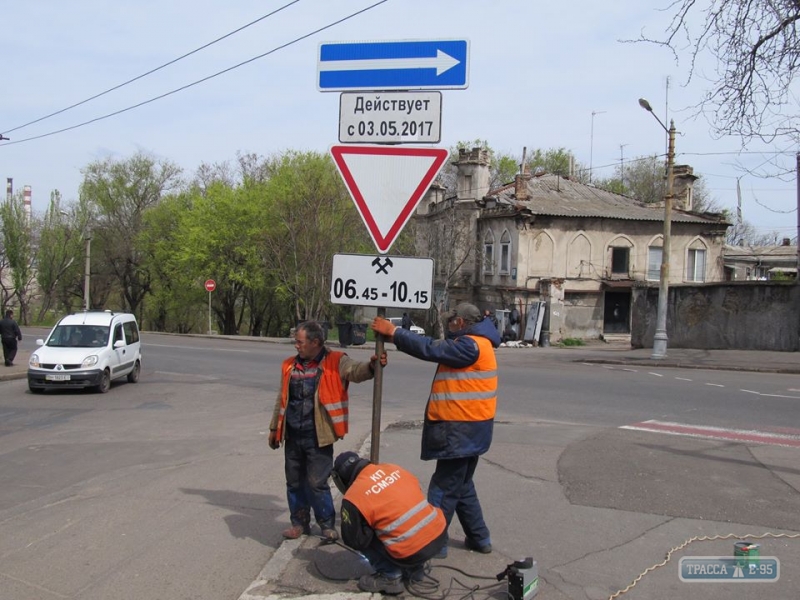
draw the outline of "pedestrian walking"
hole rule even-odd
[[[22,341],[22,335],[19,327],[13,318],[13,311],[9,309],[5,311],[5,317],[0,320],[0,341],[2,342],[4,361],[4,365],[8,367],[12,366],[18,350],[18,341]]]
[[[425,563],[437,554],[447,541],[447,523],[441,510],[426,501],[418,480],[413,474],[400,466],[388,463],[373,463],[352,452],[344,452],[336,458],[332,474],[334,482],[343,495],[341,506],[341,530],[343,543],[364,555],[374,570],[372,574],[362,576],[358,582],[359,590],[372,593],[400,594],[404,588],[403,583],[423,580]]]
[[[494,349],[500,345],[500,334],[490,320],[484,319],[477,307],[469,303],[461,303],[444,315],[448,329],[446,340],[437,340],[399,328],[384,318],[376,317],[372,324],[373,330],[393,341],[397,349],[423,360],[438,363],[431,391],[426,405],[422,436],[421,460],[437,460],[428,488],[428,502],[441,508],[449,525],[455,513],[466,534],[465,546],[473,550],[488,554],[492,550],[490,532],[485,522],[473,479],[479,456],[487,451],[491,445],[497,398],[497,364]],[[443,546],[440,557],[447,556],[447,546]]]
[[[305,321],[296,328],[295,339],[296,355],[283,361],[281,369],[281,382],[271,421],[268,443],[273,450],[284,444],[286,485],[291,524],[282,534],[287,540],[310,534],[311,509],[326,541],[335,541],[339,538],[335,528],[335,510],[328,482],[333,464],[333,446],[335,441],[343,438],[348,431],[348,384],[362,382],[373,378],[377,356],[366,362],[355,361],[344,353],[326,348],[324,344],[324,330],[317,321]],[[386,354],[382,353],[380,360],[382,365],[386,365]]]

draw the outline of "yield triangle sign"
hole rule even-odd
[[[386,253],[402,230],[418,204],[449,156],[448,149],[386,146],[349,146],[340,145],[330,147],[333,159],[379,252]]]

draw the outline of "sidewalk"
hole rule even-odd
[[[799,449],[721,444],[711,441],[533,420],[525,423],[496,422],[493,448],[482,457],[474,478],[492,536],[493,553],[484,555],[465,549],[463,531],[455,518],[450,527],[449,557],[432,561],[427,585],[406,591],[399,597],[506,599],[507,581],[495,577],[516,561],[530,557],[536,561],[540,578],[537,600],[698,598],[704,600],[728,600],[732,598],[799,598],[800,584],[796,570],[800,557],[800,516],[755,526],[736,522],[735,515],[754,523],[753,516],[736,505],[713,520],[690,515],[701,505],[714,508],[730,489],[681,492],[681,485],[695,488],[714,478],[736,481],[742,505],[774,493],[788,511],[800,510]],[[257,578],[238,600],[336,600],[381,597],[357,591],[356,580],[370,569],[358,556],[340,544],[326,545],[317,537],[282,542]],[[735,543],[742,538],[761,544],[761,557],[777,557],[781,564],[780,581],[772,583],[690,583],[679,580],[680,557],[733,557]],[[416,474],[425,487],[434,465],[419,459],[420,422],[399,422],[388,426],[381,435],[380,461],[403,465]],[[658,459],[668,481],[651,483],[657,496],[669,496],[671,512],[664,515],[645,493],[642,499],[636,491],[646,484],[637,468],[613,468],[614,458],[638,451],[644,467]],[[598,477],[613,480],[618,489],[600,496],[573,489],[577,486],[596,487]],[[353,433],[337,445],[336,453],[351,449],[369,457],[369,443],[359,446]],[[719,462],[697,460],[717,454]],[[602,473],[603,457],[608,457],[607,473]],[[585,476],[585,469],[595,469],[595,478]],[[775,481],[775,473],[785,475],[785,481]],[[753,473],[753,462],[760,463],[760,471]],[[688,506],[682,505],[681,496],[688,496]],[[336,507],[341,501],[334,489]],[[639,578],[627,592],[619,593]],[[752,537],[766,534],[785,537]]]

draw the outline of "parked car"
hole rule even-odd
[[[138,327],[135,317],[129,313],[117,313],[110,311],[81,311],[61,318],[45,339],[36,339],[37,348],[30,356],[27,376],[29,389],[33,394],[49,389],[74,389],[92,387],[102,393],[108,392],[112,380],[124,377],[131,383],[137,383],[141,370],[141,345]]]
[[[410,330],[415,333],[422,335],[425,335],[425,330],[422,328],[412,323]],[[398,327],[402,327],[402,317],[389,317],[388,320],[392,323]]]

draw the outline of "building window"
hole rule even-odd
[[[500,259],[500,274],[509,274],[511,269],[510,265],[511,259],[511,243],[510,236],[507,231],[504,231],[500,241],[501,246],[500,248],[501,252]]]
[[[705,282],[706,251],[703,249],[690,249],[688,250],[686,280],[688,281]]]
[[[651,246],[648,250],[648,260],[647,279],[652,281],[660,279],[660,272],[662,260],[662,248],[660,247]]]
[[[628,275],[629,271],[629,259],[630,249],[626,247],[612,247],[611,268],[612,275]]]
[[[488,231],[484,237],[483,271],[484,275],[490,275],[494,273],[494,237],[491,231]]]

